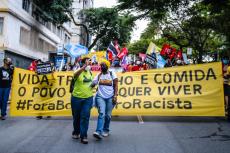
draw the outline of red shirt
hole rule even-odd
[[[136,65],[132,67],[132,71],[140,71],[141,70],[141,66]]]

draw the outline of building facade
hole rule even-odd
[[[55,52],[58,44],[65,44],[70,43],[72,33],[71,23],[66,23],[61,26],[54,25],[54,23],[46,22],[34,14],[33,13],[33,9],[40,8],[33,4],[31,0],[1,0],[0,3],[0,67],[2,64],[2,60],[4,57],[8,57],[12,58],[14,66],[27,69],[29,65],[33,60],[38,59],[45,61],[49,60],[49,52]]]
[[[72,8],[73,6],[73,14],[75,18],[75,21],[78,23],[83,23],[84,16],[79,12],[82,10],[86,9],[93,8],[94,4],[94,0],[74,0],[73,3]],[[71,27],[73,32],[72,35],[71,39],[71,43],[75,44],[79,43],[83,45],[86,43],[86,34],[83,28],[78,26],[75,26],[74,23],[71,23]]]

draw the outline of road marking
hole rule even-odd
[[[142,118],[142,116],[137,116],[137,117],[139,124],[144,124],[144,122]]]

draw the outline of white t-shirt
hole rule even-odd
[[[98,80],[98,77],[100,73],[98,74],[97,75],[94,79],[93,82],[94,84],[98,84],[98,83],[99,79],[104,81],[112,82],[110,83],[113,85],[109,86],[103,85],[98,85],[98,89],[97,94],[103,98],[107,99],[113,97],[114,95],[113,80],[118,78],[117,77],[117,76],[114,71],[110,71],[106,74],[101,74],[100,78],[99,78]],[[109,73],[112,72],[111,74]],[[112,73],[112,77],[111,75]]]

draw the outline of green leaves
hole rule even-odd
[[[151,41],[151,39],[140,39],[140,40],[133,43],[129,44],[128,49],[129,49],[129,53],[133,54],[146,53],[148,47]]]
[[[89,32],[92,35],[96,37],[94,41],[90,46],[89,49],[90,49],[96,45],[98,40],[101,42],[98,45],[99,49],[106,49],[108,46],[111,40],[115,38],[118,39],[119,43],[129,42],[131,38],[131,33],[134,26],[134,17],[130,15],[126,14],[124,14],[120,15],[117,10],[118,9],[112,8],[106,8],[100,7],[102,8],[93,8],[85,10],[82,12],[84,15],[84,22],[87,23]]]
[[[72,11],[71,8],[72,4],[72,0],[35,0],[33,1],[36,7],[33,8],[35,8],[34,11],[35,14],[40,17],[44,19],[43,20],[52,22],[56,24],[60,24],[60,25],[64,23],[64,22],[71,21],[66,13],[68,11]]]

